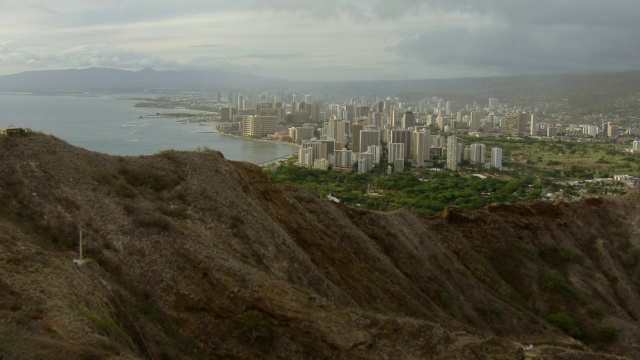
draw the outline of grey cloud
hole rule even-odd
[[[460,66],[475,70],[479,75],[492,74],[547,73],[597,71],[613,71],[640,68],[640,25],[634,17],[640,12],[640,2],[628,0],[619,0],[607,2],[590,0],[567,0],[563,1],[547,0],[488,0],[482,1],[460,0],[403,0],[420,11],[459,12],[476,15],[489,20],[484,25],[471,27],[464,24],[417,34],[413,37],[402,41],[390,49],[396,52],[399,57],[419,58],[427,65],[446,66]],[[388,6],[391,1],[380,1],[377,6]]]
[[[640,67],[640,38],[636,32],[622,32],[611,29],[593,28],[591,29],[569,25],[556,25],[523,31],[510,28],[494,27],[477,30],[458,28],[441,31],[432,31],[404,41],[393,48],[400,57],[418,58],[428,65],[447,66],[453,65],[474,68],[481,73],[494,74],[548,73],[621,70]]]
[[[227,45],[219,44],[202,44],[198,45],[194,45],[190,46],[192,48],[217,48],[226,46]]]
[[[309,55],[301,53],[287,54],[269,54],[267,53],[263,54],[253,53],[255,54],[250,54],[242,57],[247,58],[269,59],[274,59],[285,60],[299,58],[306,57]]]
[[[48,14],[53,14],[57,13],[56,11],[49,7],[35,2],[29,1],[21,0],[17,2],[24,6],[34,9],[34,10]]]
[[[345,16],[352,20],[362,23],[366,23],[370,22],[372,18],[366,8],[348,1],[328,0],[255,0],[255,7],[259,10],[271,10],[301,14],[319,21],[324,21],[332,18],[336,18],[341,16]]]
[[[90,67],[106,67],[135,69],[147,67],[172,68],[180,67],[175,63],[138,53],[127,51],[122,51],[105,47],[77,47],[63,51],[61,53],[54,55],[37,54],[29,50],[9,45],[10,49],[0,47],[2,58],[0,65],[5,66],[25,66],[36,69],[45,68],[62,68],[75,67],[79,68]]]

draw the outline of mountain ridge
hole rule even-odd
[[[328,94],[346,96],[364,95],[371,96],[397,96],[401,94],[423,97],[427,94],[436,95],[472,95],[480,98],[491,97],[509,97],[515,94],[526,97],[545,95],[551,99],[571,95],[577,92],[585,92],[595,100],[600,96],[609,94],[619,96],[640,91],[640,71],[633,70],[610,73],[501,76],[440,79],[369,81],[290,81],[244,73],[230,72],[219,70],[179,70],[158,71],[148,68],[137,71],[103,68],[31,71],[10,75],[0,76],[0,91],[102,90],[143,90],[150,89],[243,91],[249,89],[282,89],[309,92],[319,95]]]
[[[639,354],[640,282],[640,212],[638,191],[624,197],[553,203],[539,201],[512,205],[496,204],[475,212],[450,208],[440,217],[422,218],[403,210],[387,213],[366,211],[335,204],[293,187],[277,185],[256,165],[226,161],[220,152],[163,152],[152,156],[114,157],[78,149],[50,136],[36,134],[23,138],[0,137],[0,353],[9,358],[101,358],[124,359],[151,358],[336,358],[475,359],[485,357],[504,359],[554,358],[559,359],[594,359],[637,358]],[[82,228],[88,264],[78,268],[70,261],[77,256],[77,229]]]

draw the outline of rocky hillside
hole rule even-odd
[[[164,152],[153,156],[113,157],[77,149],[53,137],[37,134],[23,138],[0,137],[0,359],[422,359],[638,359],[640,350],[640,193],[612,199],[592,199],[571,203],[536,202],[516,205],[496,205],[470,213],[449,208],[442,217],[423,219],[405,211],[382,213],[355,210],[318,198],[305,191],[276,185],[255,165],[226,161],[219,152]],[[77,267],[79,228],[83,233],[86,264]]]

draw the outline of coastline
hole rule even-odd
[[[211,132],[220,135],[226,136],[243,139],[253,141],[282,144],[287,145],[298,148],[301,148],[301,145],[293,142],[287,142],[275,140],[260,139],[252,138],[247,137],[239,135],[227,134],[222,132],[217,129],[217,125],[223,122],[212,122],[213,124],[213,128]]]

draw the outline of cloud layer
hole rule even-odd
[[[640,3],[635,0],[612,0],[607,2],[590,0],[324,0],[237,0],[233,2],[194,0],[185,3],[172,0],[60,0],[56,2],[41,0],[0,0],[0,75],[29,70],[98,66],[134,69],[149,67],[161,69],[222,68],[296,80],[356,79],[360,80],[428,78],[514,74],[535,74],[640,69],[640,24],[634,16],[640,12]]]

